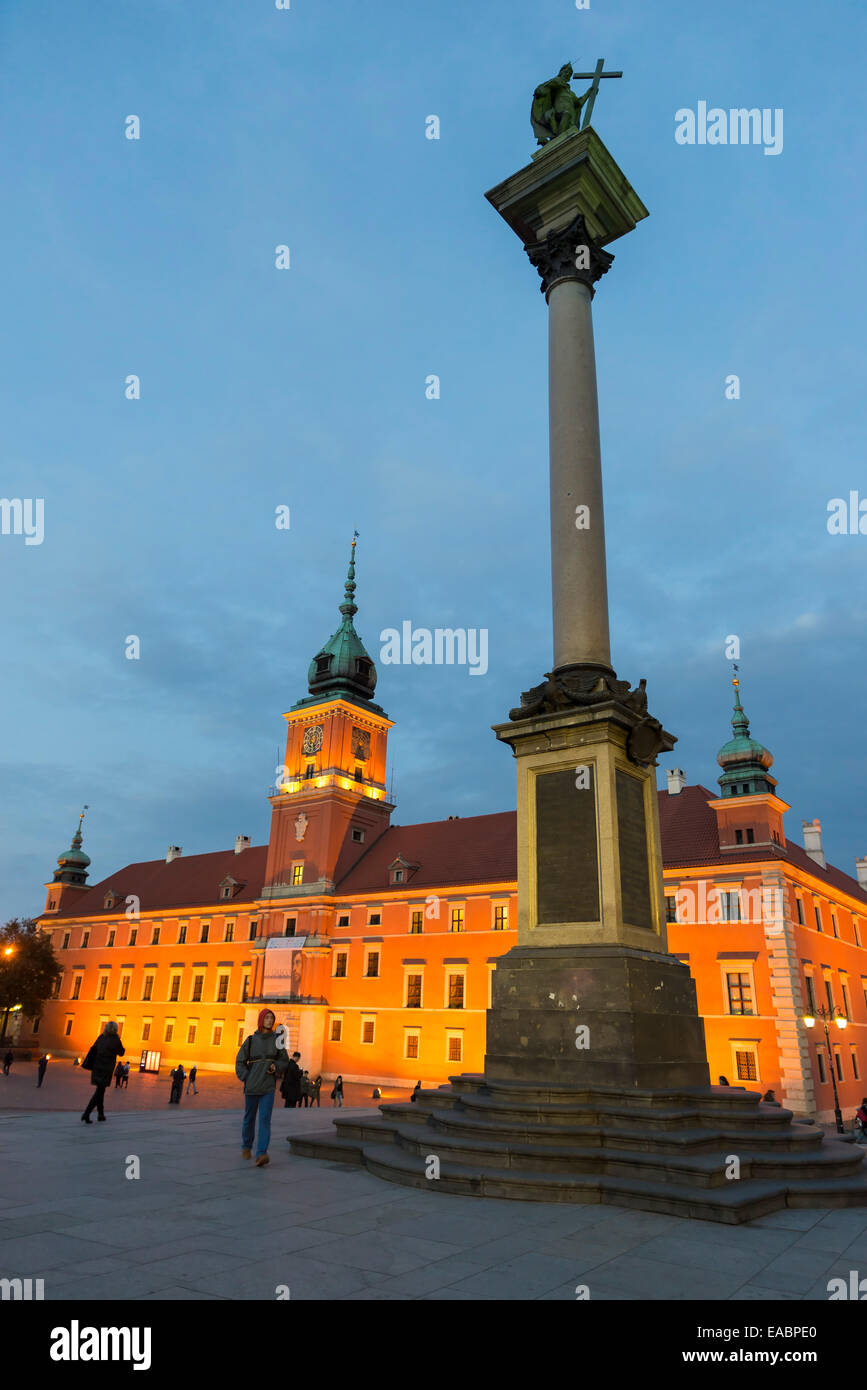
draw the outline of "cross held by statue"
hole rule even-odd
[[[598,60],[594,71],[587,73],[573,73],[573,78],[583,79],[592,79],[592,84],[588,94],[586,106],[583,119],[582,128],[586,128],[590,123],[596,98],[599,90],[599,83],[602,78],[622,78],[622,71],[604,72],[604,58]]]

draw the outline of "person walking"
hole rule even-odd
[[[117,1066],[115,1068],[114,1073],[115,1087],[119,1088],[121,1084],[124,1072],[124,1064],[118,1060]]]
[[[281,1083],[280,1092],[284,1100],[284,1108],[295,1108],[300,1101],[302,1075],[299,1065],[300,1053],[296,1051],[288,1061],[286,1070]]]
[[[308,1108],[312,1091],[312,1083],[309,1078],[309,1074],[306,1070],[302,1072],[301,1087],[301,1099],[298,1105],[304,1108]]]
[[[242,1158],[249,1159],[252,1155],[254,1139],[258,1128],[255,1164],[261,1168],[269,1163],[268,1147],[270,1143],[271,1121],[277,1079],[286,1073],[288,1062],[284,1047],[278,1047],[275,1031],[275,1014],[266,1007],[259,1012],[257,1031],[246,1038],[239,1050],[236,1059],[236,1075],[244,1086],[245,1105],[242,1126]]]
[[[5,1055],[3,1061],[3,1074],[7,1076],[9,1075],[14,1056],[11,1050],[8,1050]]]
[[[41,1088],[47,1069],[49,1059],[47,1054],[43,1054],[39,1059],[38,1064],[38,1075],[37,1088]]]
[[[128,1088],[130,1073],[130,1064],[128,1060],[123,1067],[123,1072],[121,1080],[121,1087],[124,1089]]]
[[[867,1097],[864,1097],[855,1115],[855,1126],[856,1142],[862,1142],[867,1143]]]
[[[317,1107],[321,1107],[320,1095],[322,1079],[321,1074],[316,1077],[312,1084],[310,1099],[310,1106],[316,1105]]]
[[[196,1083],[197,1065],[193,1065],[189,1073],[187,1089],[187,1093],[188,1095],[192,1089],[193,1094],[198,1094]]]
[[[343,1103],[343,1080],[342,1075],[338,1075],[335,1080],[331,1095],[332,1105],[342,1109]]]
[[[184,1080],[186,1076],[183,1066],[180,1062],[174,1070],[170,1073],[172,1082],[169,1104],[179,1104],[182,1097]]]
[[[107,1021],[103,1030],[89,1050],[83,1062],[83,1069],[91,1071],[91,1081],[95,1089],[81,1117],[82,1122],[91,1123],[90,1115],[95,1107],[99,1121],[105,1121],[104,1098],[106,1088],[110,1086],[115,1065],[116,1059],[124,1054],[125,1050],[120,1039],[117,1021]]]

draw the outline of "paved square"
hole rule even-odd
[[[855,1270],[867,1276],[867,1210],[784,1211],[738,1228],[610,1207],[557,1205],[476,1199],[399,1187],[352,1167],[291,1156],[286,1135],[329,1128],[329,1111],[275,1109],[270,1165],[262,1170],[240,1157],[240,1109],[113,1111],[105,1124],[81,1125],[76,1113],[25,1111],[0,1114],[4,1162],[0,1179],[0,1277],[42,1277],[47,1300],[275,1299],[280,1286],[289,1286],[291,1300],[575,1300],[577,1285],[587,1285],[591,1300],[826,1300],[828,1279]],[[140,1177],[125,1176],[138,1159]]]

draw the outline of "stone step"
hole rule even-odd
[[[323,1131],[309,1134],[290,1136],[290,1148],[292,1153],[299,1156],[343,1162],[349,1164],[364,1165],[363,1144],[361,1140],[344,1138]]]
[[[438,1129],[399,1126],[394,1132],[400,1148],[425,1157],[434,1154],[442,1160],[445,1155],[461,1165],[475,1163],[488,1169],[529,1170],[548,1173],[635,1176],[641,1180],[664,1182],[670,1178],[682,1185],[709,1188],[750,1180],[787,1180],[790,1175],[803,1179],[845,1176],[861,1167],[860,1159],[843,1146],[821,1150],[807,1159],[797,1154],[753,1154],[742,1156],[739,1180],[726,1177],[729,1155],[723,1152],[671,1155],[658,1155],[645,1151],[622,1150],[612,1146],[593,1147],[573,1145],[503,1143],[477,1134],[465,1139]]]
[[[676,1111],[686,1108],[698,1108],[713,1114],[719,1109],[758,1115],[762,1093],[739,1087],[710,1086],[701,1088],[682,1087],[669,1090],[625,1089],[614,1086],[541,1085],[536,1082],[489,1080],[476,1073],[450,1078],[449,1089],[459,1095],[478,1093],[514,1101],[534,1101],[548,1107],[577,1105],[583,1107],[609,1103],[620,1111],[636,1109],[668,1109]],[[787,1117],[791,1112],[780,1109],[777,1113]],[[436,1097],[438,1092],[420,1093]],[[766,1108],[777,1111],[777,1106]]]
[[[626,1110],[621,1106],[593,1104],[560,1104],[545,1106],[483,1094],[464,1093],[460,1097],[459,1110],[535,1124],[543,1124],[553,1130],[572,1125],[597,1125],[603,1122],[611,1126],[631,1130],[638,1124],[660,1132],[668,1130],[677,1131],[686,1126],[702,1126],[712,1134],[722,1127],[735,1127],[745,1135],[751,1127],[763,1137],[778,1132],[782,1134],[788,1133],[792,1118],[791,1112],[764,1106],[760,1111],[744,1113],[743,1109],[723,1110],[718,1108],[709,1114],[696,1106],[673,1109],[647,1108]],[[420,1109],[440,1108],[439,1104],[426,1102]],[[817,1130],[815,1142],[821,1142],[821,1131]],[[802,1142],[807,1142],[805,1130]]]
[[[776,1183],[749,1182],[705,1191],[682,1187],[670,1182],[649,1182],[604,1175],[553,1174],[523,1170],[484,1170],[447,1160],[441,1163],[439,1179],[427,1179],[425,1160],[396,1146],[365,1145],[364,1160],[368,1170],[390,1181],[436,1192],[537,1201],[588,1204],[606,1203],[738,1225],[771,1213],[786,1205],[785,1189]]]
[[[496,1139],[503,1143],[556,1144],[574,1141],[584,1145],[611,1143],[618,1147],[662,1154],[719,1149],[723,1145],[726,1152],[748,1152],[767,1149],[803,1154],[822,1147],[822,1133],[814,1129],[802,1127],[779,1132],[775,1130],[766,1133],[762,1127],[737,1129],[719,1126],[715,1129],[697,1127],[655,1132],[634,1121],[625,1129],[619,1122],[620,1117],[611,1117],[606,1124],[535,1124],[523,1119],[487,1113],[463,1105],[449,1110],[430,1110],[429,1119],[437,1128],[451,1134]],[[405,1118],[395,1114],[386,1118],[399,1123]],[[412,1117],[416,1122],[425,1118],[424,1113]]]

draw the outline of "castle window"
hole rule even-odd
[[[833,934],[835,938],[839,938],[839,931],[837,919],[836,914],[832,911],[831,916],[832,928]]]
[[[463,1033],[447,1033],[447,1062],[452,1063],[463,1061],[462,1051]]]
[[[317,656],[316,663],[317,668],[316,675],[323,675],[328,673],[330,666],[331,659],[330,655]]]
[[[368,924],[372,926],[377,926],[381,924],[381,913],[370,913],[369,920]]]
[[[862,945],[858,920],[853,917],[852,920],[854,939],[856,945],[860,947]]]
[[[338,1042],[342,1040],[342,1028],[343,1020],[342,1016],[335,1015],[330,1018],[330,1031],[329,1040],[333,1042]]]
[[[223,1028],[223,1020],[215,1020],[213,1024],[212,1037],[212,1045],[217,1046],[221,1045]]]
[[[150,1039],[152,1020],[148,1019],[142,1021],[141,1041],[145,1042]]]
[[[364,680],[369,679],[370,673],[370,663],[357,657],[356,662],[356,674]]]
[[[233,920],[226,923],[225,932],[225,941],[230,944],[234,939],[234,932],[235,924]]]
[[[344,951],[336,952],[333,973],[335,978],[346,978],[348,953]]]
[[[208,943],[209,938],[210,922],[206,922],[201,925],[200,943],[204,944]]]
[[[361,1043],[371,1045],[375,1042],[375,1016],[362,1016],[361,1025]]]
[[[406,978],[406,1008],[422,1008],[422,982],[423,978],[421,974],[408,974]]]
[[[187,1042],[189,1044],[195,1044],[196,1039],[198,1020],[191,1020],[188,1027]]]
[[[108,975],[101,975],[99,979],[97,995],[97,1000],[103,1000],[106,998],[106,994],[108,983]]]
[[[418,910],[411,912],[410,919],[410,925],[409,930],[410,934],[423,934],[423,912]]]
[[[152,996],[154,977],[153,975],[146,975],[143,982],[142,999],[143,1001],[147,1001],[151,1000]]]
[[[751,828],[746,828],[746,840],[748,844],[754,843],[754,830]]]
[[[284,937],[294,937],[296,933],[297,918],[287,916],[285,920],[284,931]]]
[[[803,901],[800,897],[796,897],[796,910],[798,923],[805,926],[805,921]]]
[[[508,925],[507,914],[507,908],[503,905],[498,905],[494,907],[494,913],[493,930],[500,931],[506,930]]]
[[[74,978],[71,999],[76,1000],[80,997],[80,992],[83,976],[79,975]]]
[[[824,980],[827,1003],[828,1010],[833,1014],[835,1011],[835,1004],[830,976],[825,976]]]
[[[108,931],[107,947],[113,947],[115,943],[116,929],[113,928]]]
[[[249,940],[255,940],[257,936],[258,924],[258,920],[252,920],[249,925]]]
[[[177,1002],[179,998],[181,979],[180,975],[176,974],[171,977],[170,985],[169,998],[169,1002]]]
[[[740,828],[735,831],[735,840],[737,845],[743,845],[743,832]]]
[[[448,1007],[451,1009],[464,1009],[464,1002],[465,978],[463,973],[450,973],[448,977]]]
[[[847,983],[842,977],[840,982],[842,997],[842,1011],[847,1020],[851,1020],[851,1010],[849,997]]]
[[[137,938],[138,930],[135,926],[130,931],[129,946],[135,946],[137,942]]]
[[[844,1078],[843,1073],[842,1061],[839,1048],[835,1047],[834,1050],[834,1063],[838,1081],[842,1082]]]
[[[217,991],[216,1002],[227,1002],[229,982],[229,975],[224,974],[219,977]]]
[[[396,885],[403,882],[404,874],[402,869],[398,869],[393,872],[393,881]]]
[[[857,1055],[854,1046],[851,1050],[851,1056],[853,1075],[855,1080],[860,1080],[860,1073],[858,1064]],[[34,1032],[36,1031],[34,1027]]]
[[[822,932],[822,921],[820,908],[817,902],[814,906],[814,912],[817,931]]]
[[[816,1003],[813,978],[811,974],[805,974],[805,985],[807,997],[808,1011],[811,1016],[815,1016],[816,1012]],[[867,993],[864,997],[867,998]]]
[[[751,976],[744,972],[730,972],[726,974],[729,1013],[736,1015],[753,1015]]]
[[[124,1001],[128,999],[130,986],[131,976],[127,974],[121,977],[120,986],[118,997],[119,1001]]]
[[[66,931],[63,936],[61,949],[65,950],[69,948],[70,936],[70,932]]]
[[[193,977],[193,982],[191,998],[191,1002],[198,1002],[202,1000],[204,977],[202,974],[198,974]]]
[[[356,843],[364,843],[364,830],[357,828],[352,828],[352,841]]]
[[[223,887],[221,896],[223,900],[228,900],[231,896],[232,890],[231,885],[227,885]]]
[[[304,777],[306,779],[311,779],[314,775],[314,763],[308,763],[305,768]]]
[[[464,910],[460,908],[452,908],[450,916],[450,932],[463,932],[464,928]]]
[[[81,946],[83,948],[87,948],[89,944],[90,936],[90,930],[88,929],[83,932]]]
[[[757,1081],[757,1061],[755,1049],[736,1049],[735,1054],[737,1079],[741,1081]]]
[[[827,1082],[827,1074],[824,1053],[820,1050],[817,1049],[816,1057],[818,1068],[820,1082],[824,1084]]]
[[[676,895],[665,895],[665,917],[666,923],[677,923],[676,899]]]
[[[244,973],[242,981],[241,998],[241,1002],[247,1002],[249,995],[250,974]]]
[[[405,1033],[405,1048],[404,1055],[406,1059],[411,1060],[418,1059],[419,1055],[420,1039],[420,1033],[416,1030],[407,1030]]]
[[[297,864],[292,867],[292,879],[291,877],[292,886],[297,886],[302,884],[303,874],[303,864]]]
[[[65,1032],[65,1036],[69,1036],[71,1034],[73,1025],[73,1016],[69,1016],[66,1021]]]
[[[349,927],[350,923],[350,919],[348,913],[343,915],[339,916],[337,925],[340,927]]]
[[[160,940],[160,927],[156,925],[153,929],[152,938],[152,945],[158,945]]]
[[[164,1036],[164,1043],[170,1043],[173,1039],[175,1020],[173,1019],[167,1019],[165,1023]]]
[[[180,923],[178,930],[178,944],[185,944],[187,932],[187,923]]]
[[[380,952],[377,950],[371,950],[367,952],[366,963],[365,976],[369,978],[379,978],[379,972]]]

